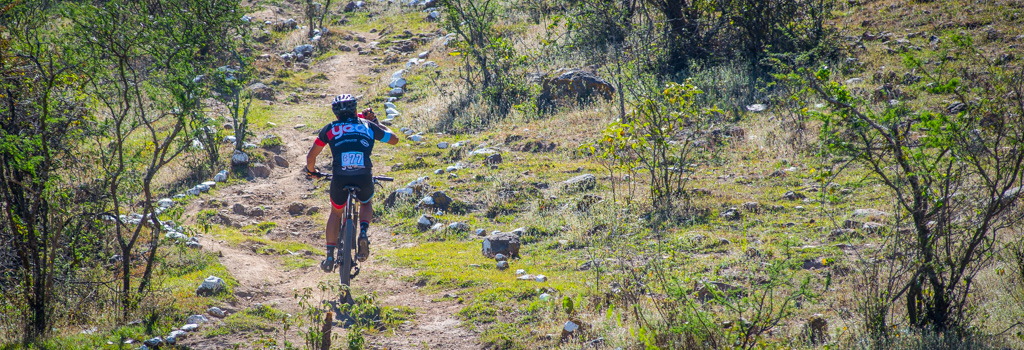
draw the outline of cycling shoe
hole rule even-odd
[[[334,269],[335,265],[335,261],[334,257],[326,257],[328,258],[323,261],[322,261],[320,265],[321,269],[325,272],[332,272]]]

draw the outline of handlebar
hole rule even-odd
[[[319,172],[320,171],[314,172],[307,172],[307,177],[323,178],[329,180],[333,179],[333,174],[329,173]],[[394,177],[380,176],[373,176],[372,178],[375,183],[379,181],[383,181],[388,182],[394,181]]]

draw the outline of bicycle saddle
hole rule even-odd
[[[356,186],[353,186],[349,185],[351,186],[344,186],[343,189],[345,191],[350,191],[358,192],[360,191],[360,187]]]

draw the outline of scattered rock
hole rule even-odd
[[[303,57],[311,57],[313,54],[315,48],[313,45],[307,44],[303,44],[305,45],[301,45],[294,47],[293,52],[297,55]]]
[[[509,264],[508,261],[503,261],[498,261],[496,265],[497,269],[500,270],[505,270],[509,268]]]
[[[961,102],[953,102],[946,107],[946,111],[951,114],[956,114],[961,112],[967,109],[967,105]]]
[[[246,212],[246,208],[244,204],[240,203],[237,203],[232,206],[232,212],[235,214],[240,215],[244,215]]]
[[[321,211],[321,207],[317,206],[312,206],[306,211],[306,215],[314,215],[320,212]]]
[[[538,282],[545,282],[547,281],[547,277],[544,275],[539,275],[535,276],[535,281]]]
[[[226,316],[226,313],[221,309],[217,307],[212,307],[207,310],[207,313],[213,316],[218,318],[222,318]]]
[[[441,142],[437,144],[437,147],[440,149],[447,149],[449,146],[448,142]]]
[[[499,253],[500,254],[495,254],[494,259],[497,261],[504,261],[508,260],[506,255]]]
[[[563,190],[566,192],[576,192],[590,190],[594,189],[596,187],[597,179],[595,175],[591,174],[584,174],[572,178],[567,180],[563,184]]]
[[[196,324],[186,324],[181,327],[181,331],[188,332],[194,331],[200,327]]]
[[[401,88],[393,88],[393,89],[389,91],[389,96],[396,97],[401,97],[403,94],[404,96],[404,90]]]
[[[803,194],[798,192],[793,191],[789,191],[784,194],[782,198],[784,199],[793,201],[794,200],[801,200],[807,197]]]
[[[228,174],[226,170],[222,170],[222,171],[217,173],[214,177],[214,181],[217,182],[223,182],[227,180],[227,176]]]
[[[267,165],[260,163],[255,163],[250,169],[251,174],[255,177],[260,178],[268,178],[270,175],[270,169]]]
[[[455,222],[448,225],[448,229],[453,231],[460,232],[465,232],[470,230],[470,229],[469,225],[462,222]]]
[[[164,344],[164,339],[160,337],[154,337],[143,342],[144,345],[148,347],[157,348]]]
[[[291,202],[288,207],[287,210],[289,214],[294,216],[302,214],[307,208],[307,205],[301,202]]]
[[[743,210],[748,212],[751,213],[758,213],[760,210],[760,204],[757,202],[749,202],[742,204],[742,206]]]
[[[241,166],[248,165],[249,161],[249,157],[246,153],[236,150],[235,150],[231,158],[232,162],[232,165]]]
[[[417,222],[417,226],[419,230],[424,231],[428,230],[434,225],[435,221],[434,217],[430,215],[424,214],[418,218]]]
[[[224,281],[220,278],[215,276],[208,276],[203,282],[196,290],[196,294],[200,296],[211,296],[226,291],[226,285]]]
[[[168,198],[162,198],[164,199],[160,199],[157,203],[158,206],[162,208],[169,208],[173,206],[174,205],[174,201],[172,199]]]
[[[196,325],[203,324],[210,321],[209,320],[206,316],[196,314],[198,315],[193,315],[186,318],[185,323],[188,324],[198,324]]]
[[[519,258],[519,252],[521,244],[518,236],[512,233],[501,233],[499,232],[485,238],[482,242],[482,255],[488,258],[493,258],[498,254],[502,254],[514,258]]]
[[[260,100],[269,101],[276,101],[274,90],[270,87],[262,83],[258,82],[246,87],[252,94],[252,96]]]
[[[286,168],[290,165],[288,161],[283,157],[279,155],[274,155],[273,159],[275,163],[278,167],[282,167]]]
[[[186,331],[180,330],[174,330],[169,333],[164,339],[165,343],[172,345],[176,344],[178,340],[185,338],[187,335]]]
[[[502,163],[503,161],[501,154],[493,154],[486,157],[484,163],[487,165],[497,165]]]
[[[407,138],[411,141],[416,142],[421,142],[425,139],[420,135],[412,135]]]
[[[477,229],[475,232],[476,236],[481,237],[487,236],[486,235],[486,231],[483,229]]]
[[[720,215],[722,218],[728,221],[735,221],[740,219],[741,215],[737,208],[728,208],[727,210],[723,211]]]
[[[574,337],[580,329],[580,325],[573,321],[569,319],[563,326],[561,334],[561,340],[564,341],[568,340]]]
[[[748,111],[757,113],[758,112],[762,112],[766,110],[767,106],[763,104],[754,104],[750,105],[747,105],[746,108]]]

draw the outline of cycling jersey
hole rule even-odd
[[[341,121],[337,120],[325,126],[319,133],[317,139],[313,142],[318,146],[330,146],[333,159],[332,165],[334,174],[342,176],[351,175],[368,174],[372,172],[372,164],[370,157],[375,141],[387,142],[395,135],[384,130],[376,124],[360,118]]]

